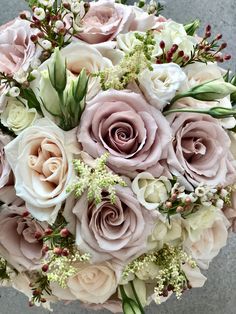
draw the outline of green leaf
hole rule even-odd
[[[27,100],[28,104],[28,107],[31,108],[35,108],[38,112],[42,113],[39,101],[37,99],[32,89],[30,88],[26,88],[28,89],[22,89],[21,92],[21,97]]]

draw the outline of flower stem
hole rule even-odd
[[[134,285],[133,281],[130,282],[130,283],[132,290],[133,293],[139,307],[142,314],[145,314],[143,307],[138,296],[135,288]]]

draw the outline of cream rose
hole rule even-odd
[[[24,104],[14,98],[8,98],[7,102],[6,107],[1,115],[1,120],[2,124],[11,130],[16,134],[18,135],[25,129],[33,124],[37,117],[37,112],[35,108],[33,108],[29,109],[27,103]]]
[[[184,242],[184,246],[187,251],[189,251],[192,256],[197,262],[201,268],[206,269],[209,267],[209,264],[214,257],[217,256],[221,248],[225,246],[227,242],[228,234],[229,221],[225,217],[221,211],[212,206],[207,207],[203,206],[196,212],[188,216],[183,222],[185,228],[187,232],[185,236]]]
[[[83,302],[88,303],[100,304],[106,302],[116,291],[118,285],[120,274],[119,272],[113,264],[107,262],[102,264],[84,264],[78,265],[78,273],[74,276],[69,278],[67,283],[68,287],[67,289],[63,289],[56,284],[51,284],[53,294],[59,298],[63,300],[79,300]]]
[[[30,127],[25,130],[15,139],[8,144],[5,149],[7,158],[14,173],[15,177],[15,188],[18,196],[25,200],[27,208],[35,218],[41,221],[47,221],[52,224],[55,220],[62,203],[68,196],[66,189],[73,179],[74,175],[72,160],[74,155],[78,150],[75,140],[75,135],[73,130],[69,132],[64,132],[48,119],[44,118],[36,122],[34,126]]]
[[[155,64],[153,66],[153,70],[146,69],[140,73],[138,79],[139,85],[147,100],[151,104],[160,110],[162,110],[175,95],[181,84],[186,79],[186,75],[182,70],[179,65],[172,63],[166,64],[159,64],[161,65]]]
[[[132,183],[132,188],[134,192],[137,196],[138,201],[146,208],[150,210],[156,209],[168,199],[171,189],[171,183],[166,177],[162,176],[158,179],[154,177],[150,173],[146,172],[142,172],[136,176]]]

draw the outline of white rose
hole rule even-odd
[[[35,125],[26,129],[16,138],[5,147],[6,156],[15,176],[15,186],[16,194],[26,202],[26,207],[37,220],[44,221],[48,221],[50,224],[54,222],[61,207],[62,202],[69,196],[66,190],[68,186],[74,179],[74,174],[72,162],[74,155],[72,154],[78,152],[75,130],[67,132],[63,131],[48,119],[44,118],[36,121]]]
[[[146,69],[140,73],[138,79],[140,87],[144,94],[148,102],[160,110],[162,110],[167,103],[174,97],[181,84],[185,81],[186,77],[185,73],[182,70],[179,65],[172,63],[162,64],[158,65],[158,64],[153,65],[153,71]]]
[[[182,233],[181,218],[176,216],[177,217],[171,217],[170,222],[166,220],[167,221],[158,220],[156,223],[151,235],[148,239],[148,244],[150,249],[162,249],[163,245],[166,244],[176,245],[183,240],[182,239]]]
[[[221,68],[215,63],[206,63],[208,64],[202,63],[197,62],[184,67],[184,71],[187,77],[187,79],[180,88],[180,92],[184,92],[193,87],[201,84],[205,82],[214,80],[218,79],[224,82],[223,76],[226,71]],[[225,97],[216,101],[205,102],[201,101],[197,101],[189,102],[188,106],[192,106],[195,108],[209,108],[218,106],[226,108],[233,108],[230,100],[230,96]],[[223,127],[230,129],[235,127],[236,121],[234,117],[230,117],[232,118],[227,118],[220,120]]]
[[[126,53],[128,53],[134,49],[135,47],[136,46],[141,44],[140,40],[137,39],[135,35],[136,34],[142,34],[144,33],[137,32],[133,31],[135,32],[130,32],[123,34],[119,34],[116,39],[117,41],[118,48],[119,48]]]
[[[162,24],[162,28],[154,33],[154,37],[156,42],[156,45],[154,50],[154,54],[155,56],[159,56],[163,54],[163,52],[161,48],[160,47],[160,42],[163,41],[165,42],[165,50],[167,51],[171,49],[171,48],[174,44],[178,45],[178,51],[184,51],[185,55],[186,55],[190,56],[193,49],[197,42],[196,38],[193,37],[188,35],[187,34],[184,28],[183,24],[179,24],[171,20]]]
[[[162,176],[158,179],[157,179],[147,172],[142,172],[136,176],[132,183],[132,188],[134,192],[137,196],[138,201],[146,208],[150,210],[156,209],[168,199],[171,189],[171,183],[166,177]]]
[[[2,114],[1,115],[1,123],[8,128],[18,135],[19,134],[25,129],[32,125],[36,119],[37,117],[37,112],[35,108],[33,108],[29,109],[26,102],[25,101],[25,105],[21,102],[20,101],[13,98],[8,98],[8,100],[5,108]]]
[[[208,268],[209,264],[214,257],[218,255],[220,249],[226,245],[228,236],[228,229],[230,225],[229,222],[220,210],[216,209],[214,206],[206,207],[204,206],[195,213],[190,215],[185,219],[183,223],[187,232],[185,236],[184,245],[185,249],[190,252],[192,256],[197,262],[200,267],[204,269]]]
[[[74,276],[69,278],[67,283],[68,289],[63,289],[56,284],[51,284],[52,291],[54,295],[63,300],[79,300],[83,302],[88,303],[98,304],[106,302],[116,291],[118,284],[118,274],[111,263],[106,262],[102,264],[83,264],[79,265],[78,269],[78,273]]]

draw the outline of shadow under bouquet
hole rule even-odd
[[[230,59],[230,55],[223,53],[226,47],[221,34],[215,35],[209,24],[200,38],[196,33],[200,25],[198,20],[183,25],[161,15],[162,5],[154,0],[147,4],[141,1],[133,5],[107,0],[92,2],[76,0],[28,0],[31,11],[24,11],[14,20],[0,27],[0,122],[0,275],[1,285],[13,287],[27,295],[31,306],[40,304],[49,309],[50,305],[61,300],[68,302],[80,300],[86,308],[97,309],[105,308],[114,313],[143,314],[145,306],[154,301],[158,304],[165,301],[174,293],[178,299],[187,290],[205,285],[206,277],[201,273],[226,244],[230,229],[236,232],[236,139],[235,130],[236,76],[222,69],[219,64]]]

